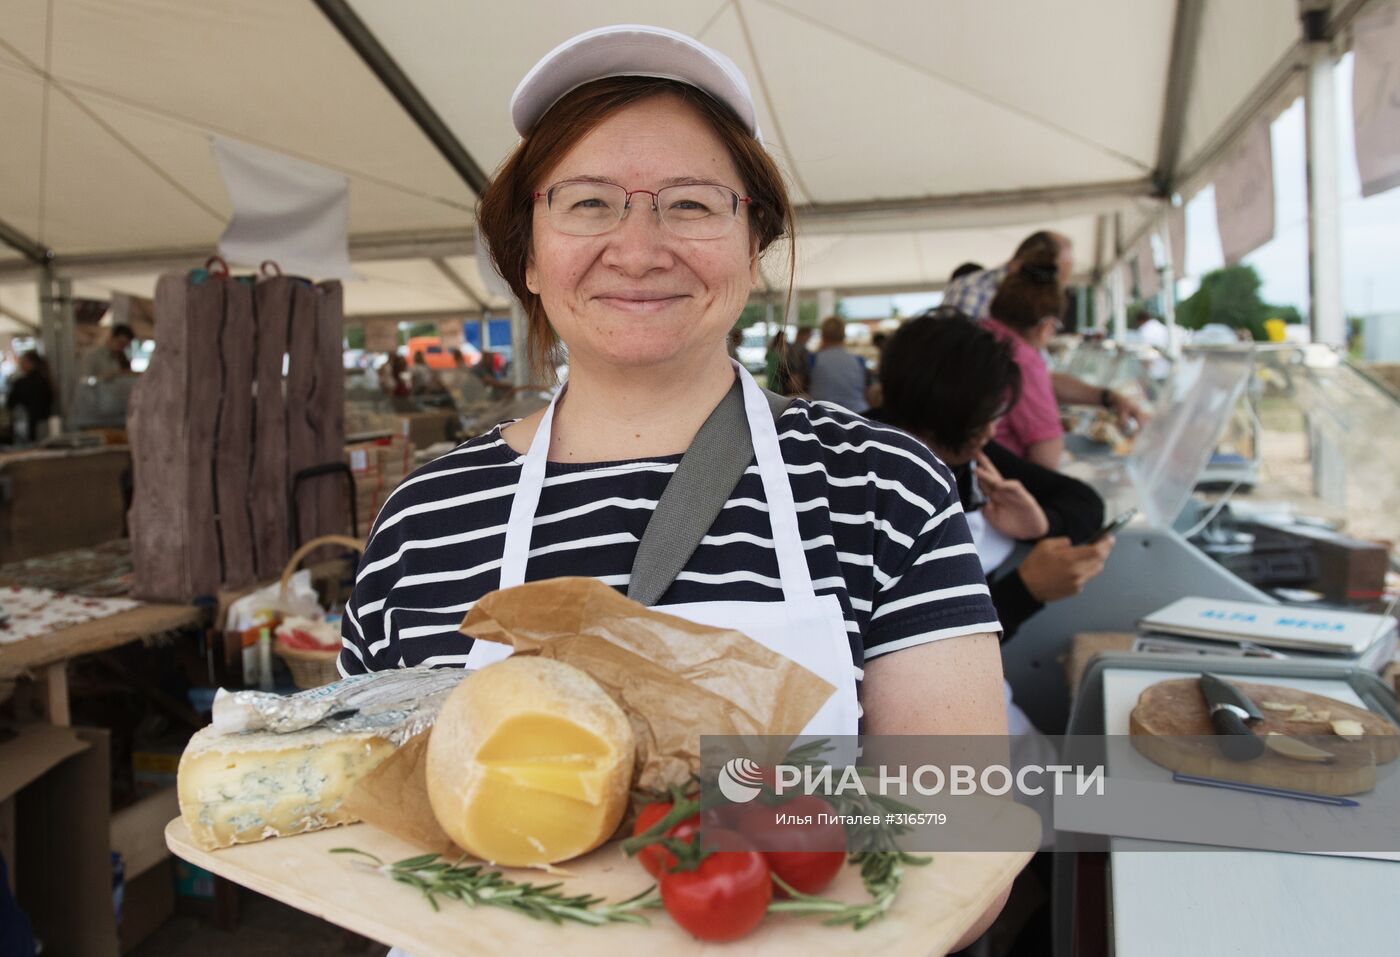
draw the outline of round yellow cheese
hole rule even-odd
[[[530,866],[565,861],[598,847],[615,831],[627,808],[635,751],[634,733],[624,712],[586,672],[552,659],[516,655],[488,666],[465,678],[443,705],[428,742],[426,772],[428,793],[437,822],[455,843],[472,855],[504,866]]]

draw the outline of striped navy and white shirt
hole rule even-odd
[[[839,597],[855,667],[876,656],[938,639],[1000,630],[951,474],[921,443],[906,434],[831,405],[798,400],[781,415],[778,430],[815,592]],[[498,586],[505,531],[523,458],[506,445],[499,426],[412,473],[390,496],[376,519],[345,616],[340,667],[345,675],[414,665],[461,665],[473,641],[456,630],[471,605]],[[573,575],[595,577],[625,593],[635,553],[648,521],[681,455],[587,465],[549,462],[532,533],[526,581]],[[660,603],[782,600],[781,582],[758,466],[750,465],[706,537]]]

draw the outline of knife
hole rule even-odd
[[[1211,673],[1202,673],[1199,684],[1206,701],[1212,724],[1219,739],[1220,748],[1227,758],[1237,761],[1249,761],[1260,757],[1265,751],[1265,741],[1253,733],[1249,723],[1263,720],[1263,715],[1249,698],[1234,685]]]

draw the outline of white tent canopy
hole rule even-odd
[[[1009,0],[598,0],[591,2],[448,0],[226,0],[218,4],[170,0],[0,0],[0,232],[36,258],[50,253],[56,274],[76,280],[75,295],[101,295],[103,289],[149,294],[159,271],[196,265],[212,251],[231,211],[208,141],[211,133],[239,139],[343,172],[350,180],[352,255],[364,279],[346,286],[350,315],[428,314],[496,308],[471,259],[471,170],[493,170],[516,141],[506,108],[515,83],[539,56],[578,31],[614,22],[646,22],[691,33],[732,57],[749,78],[770,148],[788,173],[799,210],[798,289],[867,292],[936,288],[961,261],[1000,262],[1031,228],[1058,228],[1074,238],[1080,275],[1098,275],[1160,213],[1163,192],[1194,190],[1246,120],[1299,90],[1303,57],[1298,0],[1085,0],[1051,5]],[[345,37],[345,21],[358,19],[368,43],[394,63],[442,125],[435,142]],[[37,268],[19,254],[0,253],[0,283],[30,283],[0,292],[0,315],[37,323]],[[1365,2],[1333,0],[1328,34],[1343,30]],[[774,256],[764,270],[770,289],[786,287],[784,265]],[[455,159],[444,159],[443,141],[455,141]]]

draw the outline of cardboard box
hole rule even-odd
[[[456,418],[455,412],[437,411],[419,411],[400,415],[399,434],[406,438],[415,449],[423,449],[449,438],[448,433],[449,423]]]
[[[172,860],[168,858],[134,879],[128,873],[123,895],[122,914],[119,929],[120,950],[123,955],[131,952],[164,924],[175,913],[175,880]]]
[[[164,840],[164,829],[169,822],[180,814],[176,787],[172,786],[158,791],[113,814],[110,831],[110,848],[121,856],[126,880],[128,884],[169,858],[169,853]]]
[[[108,447],[94,450],[16,452],[0,454],[0,563],[99,544],[125,537],[125,504],[121,478],[132,462],[125,447]]]
[[[153,795],[164,790],[174,788],[177,782],[178,765],[183,749],[179,744],[166,746],[150,746],[134,749],[132,753],[132,763],[135,788],[138,793],[144,795]],[[175,816],[171,814],[167,821]]]
[[[47,953],[76,957],[116,957],[119,951],[113,902],[110,842],[110,778],[108,733],[104,730],[36,725],[23,728],[16,737],[0,745],[0,804],[13,804],[0,818],[13,821],[10,833],[3,837],[12,864],[16,897]]]

